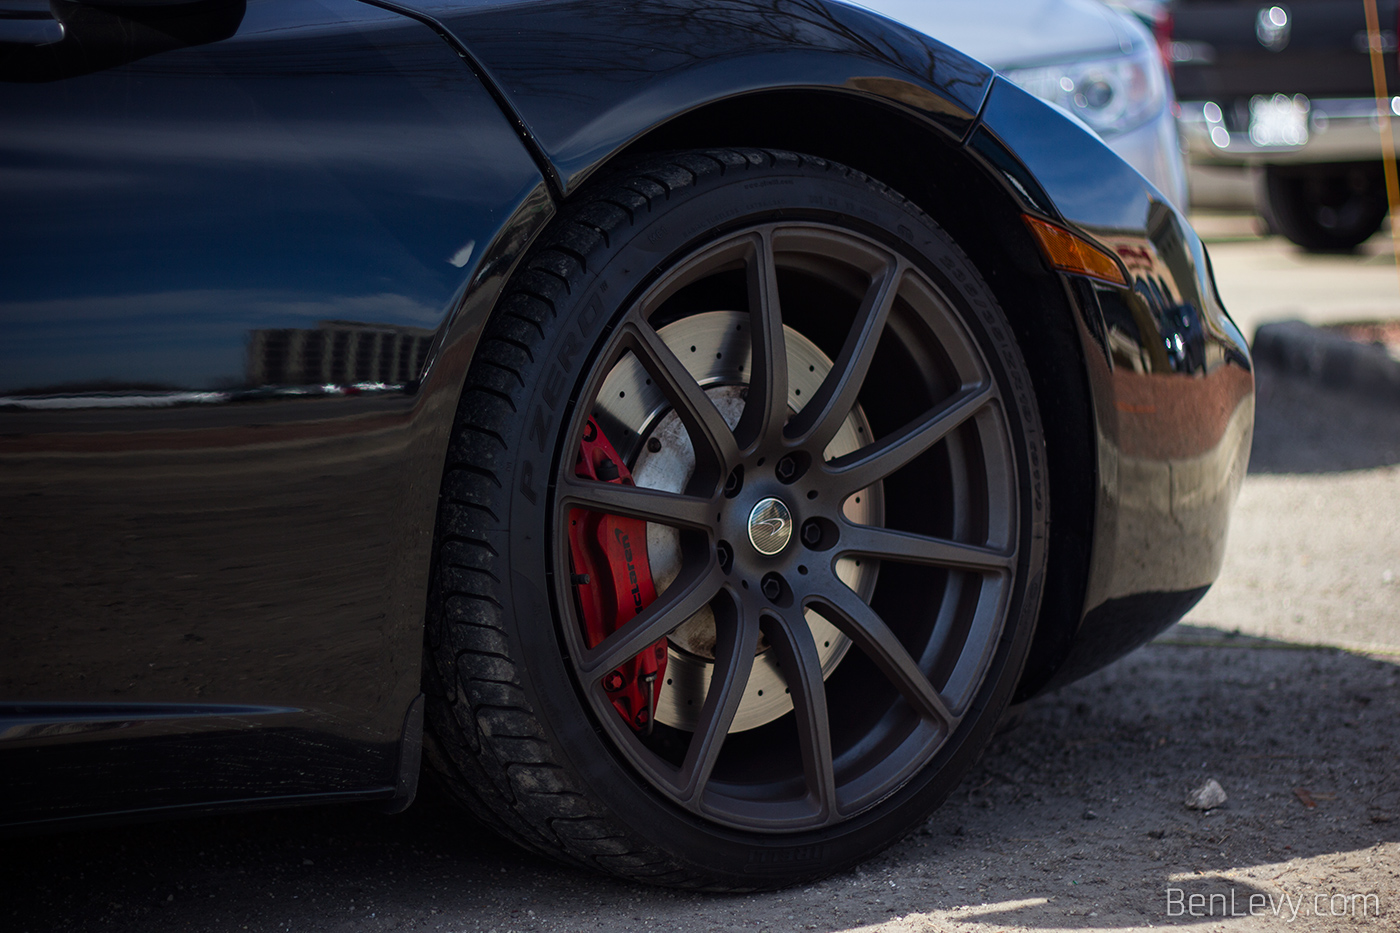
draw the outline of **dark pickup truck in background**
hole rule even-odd
[[[1351,250],[1376,232],[1387,215],[1378,116],[1372,77],[1363,0],[1303,0],[1279,4],[1246,0],[1176,0],[1171,9],[1171,34],[1164,50],[1174,65],[1175,86],[1181,109],[1181,126],[1192,163],[1203,166],[1244,166],[1254,170],[1259,208],[1273,229],[1308,250]],[[1396,59],[1397,0],[1377,0],[1388,93],[1400,94]],[[1400,114],[1400,96],[1389,99],[1392,114]]]

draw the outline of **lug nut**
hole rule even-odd
[[[782,585],[779,579],[776,575],[768,575],[762,582],[762,592],[765,597],[771,601],[775,601],[782,595]]]
[[[775,470],[777,476],[781,481],[788,482],[796,476],[797,470],[797,465],[791,456],[783,456],[776,465]]]
[[[732,550],[726,541],[720,541],[716,546],[716,553],[717,559],[723,571],[727,573],[732,565]]]
[[[741,490],[743,485],[743,472],[742,467],[738,467],[730,473],[725,482],[724,490],[726,497],[731,498],[735,497]]]
[[[802,541],[809,547],[815,547],[820,544],[823,536],[821,528],[817,521],[813,520],[809,520],[803,524],[801,532]]]

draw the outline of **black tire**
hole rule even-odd
[[[1010,327],[976,269],[940,227],[902,197],[851,169],[817,159],[777,151],[723,150],[650,157],[600,180],[564,210],[515,278],[486,329],[463,391],[443,485],[427,630],[428,759],[455,797],[490,826],[531,849],[635,880],[721,890],[766,889],[822,876],[873,854],[918,825],[950,793],[992,735],[1029,652],[1041,589],[1049,506],[1040,421],[1028,374]],[[675,578],[638,618],[593,647],[584,636],[565,522],[591,510],[650,519],[652,569],[672,561]],[[649,733],[634,730],[600,686],[605,673],[665,632],[670,662]],[[681,476],[684,496],[579,479],[573,465],[592,414],[636,475]],[[668,681],[720,671],[718,690]],[[672,628],[699,606],[711,621]],[[700,452],[685,460],[678,424]]]
[[[1382,166],[1376,162],[1289,166],[1267,166],[1264,171],[1264,216],[1270,228],[1306,250],[1320,252],[1344,252],[1353,250],[1379,229],[1387,213],[1387,207]]]

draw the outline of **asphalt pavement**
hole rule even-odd
[[[1392,930],[1400,926],[1400,428],[1396,406],[1260,370],[1256,445],[1235,516],[1222,580],[1182,624],[1110,668],[1031,704],[1019,727],[1001,736],[952,799],[912,836],[861,868],[804,888],[754,896],[697,896],[624,884],[540,860],[492,838],[428,789],[408,812],[395,818],[347,807],[239,815],[5,840],[0,931],[482,931],[868,931],[1141,930],[1172,924],[1212,930]],[[1400,286],[1384,234],[1353,256],[1303,256],[1281,240],[1257,238],[1248,217],[1200,216],[1225,301],[1247,334],[1266,321],[1294,318],[1319,322],[1400,317]],[[1208,813],[1185,808],[1185,798],[1209,778],[1220,782],[1229,801]]]

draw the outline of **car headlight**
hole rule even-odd
[[[1165,85],[1155,47],[1149,45],[1131,54],[1107,59],[1067,63],[1050,66],[1005,70],[1005,76],[1026,91],[1058,106],[1078,117],[1102,136],[1109,137],[1131,130],[1155,116],[1164,105]]]

